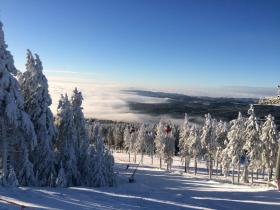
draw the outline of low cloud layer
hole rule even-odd
[[[161,99],[157,98],[140,96],[127,92],[121,91],[125,89],[138,89],[149,90],[151,89],[140,87],[128,87],[128,86],[111,82],[103,82],[97,79],[78,78],[76,74],[68,74],[60,73],[63,74],[59,76],[47,75],[49,82],[49,88],[53,101],[51,108],[55,114],[59,98],[62,93],[67,93],[70,97],[74,88],[76,87],[83,92],[84,100],[83,104],[85,116],[101,119],[105,119],[123,121],[141,121],[158,120],[158,117],[154,117],[142,114],[132,113],[127,106],[127,101],[132,101],[146,103],[162,103],[166,102],[166,99]],[[260,87],[214,87],[210,88],[202,87],[187,87],[180,89],[168,89],[162,88],[152,89],[153,91],[172,92],[182,93],[184,94],[196,96],[225,97],[245,97],[258,98],[272,96],[276,94],[276,88],[268,87],[264,88]]]

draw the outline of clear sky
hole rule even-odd
[[[19,69],[24,70],[26,48],[30,49],[41,56],[46,72],[78,72],[81,76],[92,77],[101,77],[106,80],[122,83],[163,87],[167,85],[176,87],[191,86],[276,86],[280,81],[280,1],[263,0],[156,0],[24,0],[0,0],[0,17],[3,23],[7,42]]]

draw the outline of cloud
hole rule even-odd
[[[276,94],[276,88],[268,87],[233,87],[229,86],[223,87],[187,87],[179,89],[171,88],[165,88],[133,87],[123,84],[102,80],[98,78],[84,77],[74,74],[76,73],[69,74],[64,71],[63,75],[48,75],[47,71],[47,77],[49,81],[49,90],[53,100],[53,103],[51,107],[52,111],[56,114],[56,109],[61,93],[68,93],[69,97],[76,86],[83,94],[84,98],[84,102],[83,104],[85,116],[101,119],[108,119],[122,121],[155,121],[159,120],[159,117],[154,117],[144,114],[132,113],[127,106],[127,101],[131,101],[149,103],[165,103],[167,99],[140,96],[121,91],[125,89],[138,89],[168,92],[174,92],[197,96],[226,97],[249,97],[258,98],[268,96],[272,96]]]

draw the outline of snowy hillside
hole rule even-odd
[[[115,165],[118,176],[118,185],[110,188],[86,188],[82,187],[60,188],[32,188],[28,187],[14,188],[0,188],[1,198],[23,204],[29,207],[28,209],[65,209],[69,210],[82,209],[180,209],[262,209],[280,209],[279,192],[268,188],[264,185],[257,185],[253,187],[246,185],[233,185],[224,180],[223,181],[215,180],[215,176],[210,182],[207,175],[200,174],[196,176],[182,173],[183,169],[178,157],[174,162],[174,170],[171,172],[167,172],[158,168],[158,160],[155,158],[155,166],[150,165],[150,157],[144,156],[144,165],[140,165],[137,170],[134,183],[129,183],[128,178],[133,172],[135,168],[135,164],[131,164],[128,170],[126,170],[128,155],[121,153],[115,153],[116,165]],[[2,202],[0,205],[1,209],[19,209],[19,208]]]

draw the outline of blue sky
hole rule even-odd
[[[280,73],[280,1],[264,0],[203,0],[78,0],[0,0],[0,17],[4,24],[6,40],[10,50],[14,56],[18,68],[23,70],[25,61],[25,53],[27,48],[39,54],[42,58],[45,69],[51,74],[55,72],[77,72],[74,77],[101,77],[106,80],[124,84],[157,87],[212,86],[259,86],[274,87],[279,83]]]

